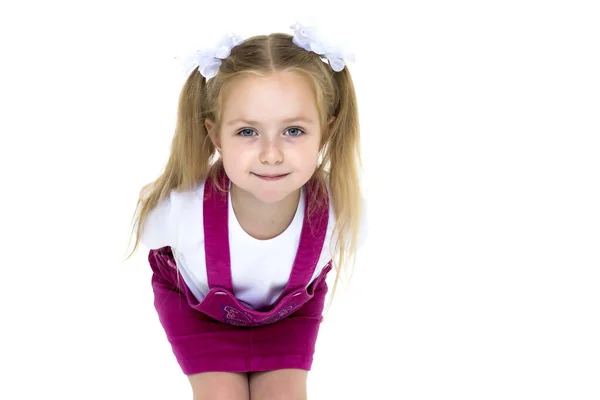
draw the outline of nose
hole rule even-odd
[[[265,139],[262,145],[260,156],[260,162],[263,164],[277,164],[282,163],[283,159],[283,153],[276,139]]]

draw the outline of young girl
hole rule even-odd
[[[191,383],[195,398],[263,399],[275,395],[285,398],[306,398],[306,378],[311,366],[328,287],[325,279],[334,265],[336,270],[335,289],[342,267],[350,264],[365,235],[364,209],[359,181],[359,123],[353,83],[342,53],[324,44],[314,29],[295,24],[294,35],[279,33],[248,38],[228,37],[213,52],[196,55],[198,67],[189,76],[180,95],[177,123],[169,159],[163,175],[143,189],[138,202],[136,251],[140,242],[150,249],[148,259],[153,272],[154,305],[180,367]]]

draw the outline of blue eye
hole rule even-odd
[[[290,132],[289,136],[290,136],[294,137],[299,136],[305,132],[298,128],[291,128],[286,131],[289,132]],[[291,132],[296,132],[294,133]]]
[[[248,137],[253,136],[254,131],[251,129],[242,129],[238,134],[242,136]],[[249,132],[251,134],[246,134]]]

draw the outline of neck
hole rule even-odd
[[[277,203],[269,204],[262,202],[251,194],[239,188],[232,183],[231,186],[231,200],[233,209],[236,217],[241,227],[251,236],[257,239],[265,240],[273,238],[279,235],[289,226],[295,215],[300,199],[301,190],[299,189],[292,193]]]

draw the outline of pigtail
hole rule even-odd
[[[198,70],[194,70],[180,94],[177,120],[176,133],[173,139],[172,152],[179,152],[179,156],[172,159],[177,165],[175,169],[181,177],[178,189],[189,190],[202,179],[206,176],[210,167],[210,160],[216,150],[205,128],[205,120],[211,117],[208,107],[207,90],[207,83],[205,78],[200,74]]]
[[[336,99],[333,114],[336,118],[330,128],[326,154],[329,170],[329,184],[336,220],[333,236],[337,240],[331,245],[335,249],[333,263],[337,272],[333,287],[332,299],[342,270],[353,266],[361,220],[362,200],[360,185],[360,170],[362,166],[360,152],[360,133],[358,108],[353,81],[347,67],[341,71],[333,74],[334,84],[336,88]]]
[[[173,190],[182,191],[190,190],[207,176],[210,168],[211,160],[216,150],[206,130],[204,123],[206,118],[212,118],[208,105],[206,80],[196,68],[188,77],[180,93],[177,114],[175,133],[171,143],[171,152],[162,174],[153,182],[144,187],[137,202],[131,234],[135,231],[136,238],[134,247],[130,254],[124,259],[127,260],[138,248],[145,221],[151,210],[168,197]]]

